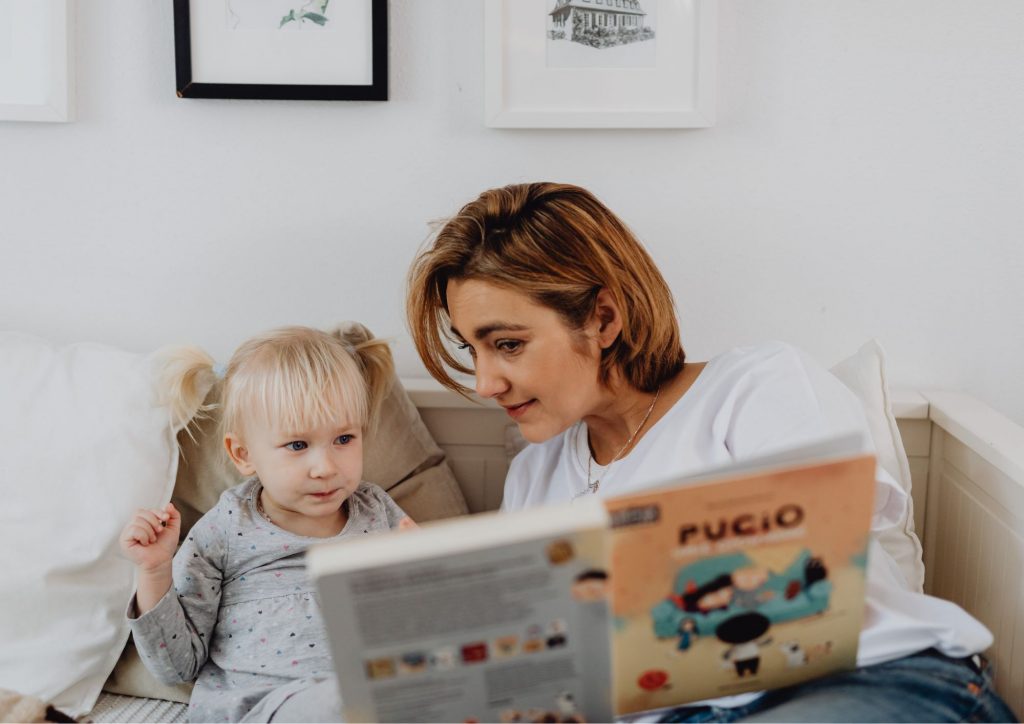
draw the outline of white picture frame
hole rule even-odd
[[[0,120],[17,121],[65,122],[74,121],[74,0],[0,0]]]
[[[497,128],[700,128],[714,125],[717,45],[717,0],[485,0],[485,124]],[[635,38],[638,31],[650,35],[639,42],[624,41],[614,46],[591,47],[587,43],[598,43],[590,33],[612,36],[617,32]]]

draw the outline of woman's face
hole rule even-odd
[[[518,425],[524,437],[531,442],[540,442],[557,435],[582,418],[599,404],[602,388],[599,382],[600,344],[588,330],[572,331],[554,310],[536,303],[523,294],[482,280],[452,280],[447,287],[448,308],[454,332],[463,340],[474,359],[477,393],[482,397],[495,399]]]

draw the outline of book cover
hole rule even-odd
[[[614,710],[619,715],[788,685],[855,666],[864,605],[867,552],[874,493],[875,460],[869,455],[731,476],[727,480],[664,487],[605,500],[613,524],[610,534]]]

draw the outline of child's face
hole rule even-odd
[[[248,424],[244,439],[229,433],[224,441],[235,465],[243,475],[257,475],[263,486],[263,503],[267,513],[277,522],[300,517],[315,518],[327,521],[338,518],[341,505],[356,489],[363,475],[362,429],[345,424],[328,424],[300,430],[278,430],[267,424]]]

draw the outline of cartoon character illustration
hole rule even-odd
[[[558,721],[563,722],[583,722],[585,721],[581,714],[577,711],[575,699],[572,693],[567,691],[561,691],[555,699],[555,704],[558,715]]]
[[[548,623],[545,644],[548,649],[561,647],[567,644],[568,627],[566,623],[563,619],[555,619]]]
[[[790,640],[780,644],[779,647],[786,660],[787,668],[796,668],[804,666],[807,663],[805,653],[799,642],[794,640]]]
[[[728,609],[732,601],[734,590],[730,575],[726,574],[718,577],[684,596],[684,605],[686,611],[698,611],[702,613]]]
[[[766,567],[756,566],[749,566],[732,571],[731,575],[733,590],[732,603],[740,609],[756,610],[760,604],[772,598],[775,594],[766,587],[770,573]]]
[[[757,676],[760,662],[760,649],[772,643],[771,637],[758,641],[768,630],[771,624],[767,617],[754,611],[733,616],[719,625],[716,630],[716,636],[724,643],[731,644],[722,655],[724,665],[733,664],[738,677],[743,678],[748,674]]]
[[[830,653],[832,648],[832,642],[828,641],[816,644],[807,649],[802,646],[799,641],[793,640],[789,640],[780,644],[779,647],[785,658],[788,668],[796,668],[804,666],[819,658],[823,657]]]
[[[607,599],[608,587],[608,575],[605,571],[597,569],[587,569],[576,576],[571,587],[571,593],[575,601],[583,603],[599,602]]]
[[[689,617],[682,619],[679,625],[679,640],[677,646],[677,651],[683,652],[689,649],[692,643],[692,639],[696,631],[696,623],[694,619]]]

